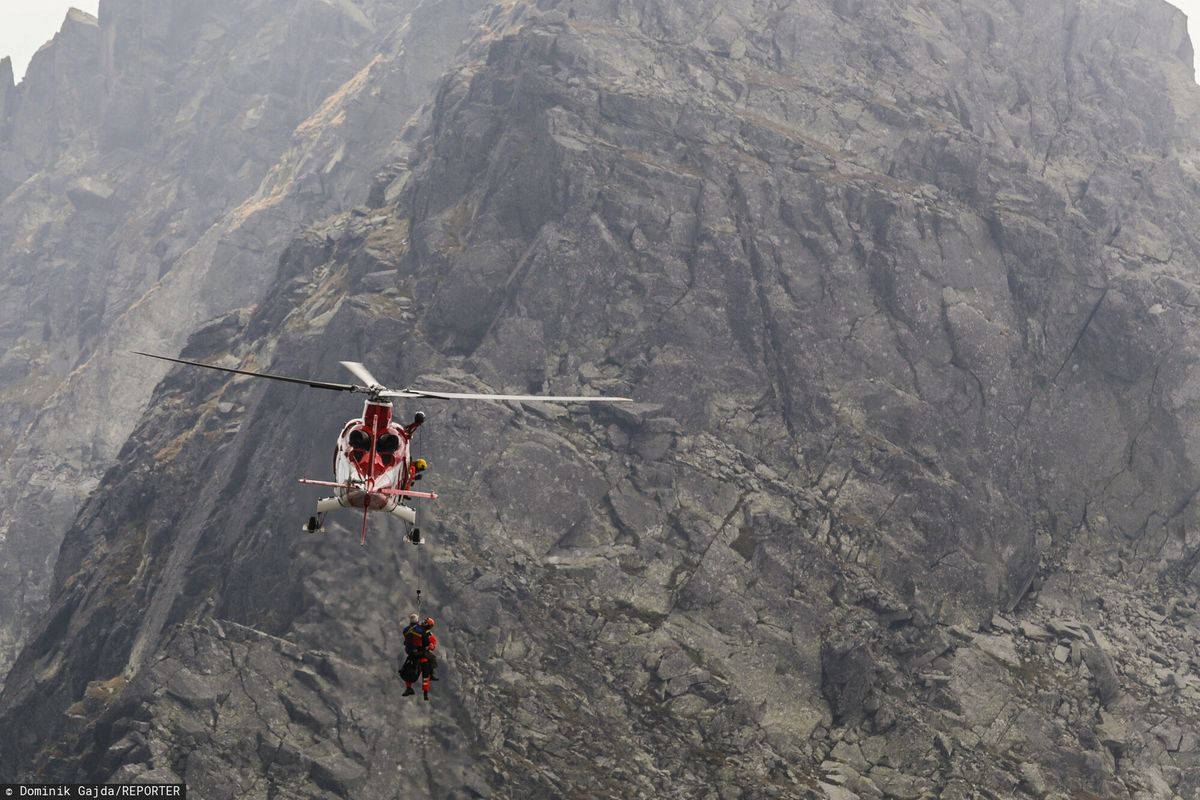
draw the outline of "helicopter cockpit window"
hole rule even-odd
[[[367,432],[360,430],[353,430],[349,436],[349,443],[351,448],[355,450],[369,450],[371,445],[371,438]]]
[[[400,438],[396,435],[391,433],[382,435],[378,438],[376,448],[378,453],[386,455],[395,453],[400,448]]]

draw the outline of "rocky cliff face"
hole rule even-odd
[[[56,564],[52,603],[0,695],[0,724],[20,732],[0,756],[0,774],[62,779],[179,779],[206,796],[419,796],[914,797],[1195,797],[1200,789],[1197,585],[1196,299],[1197,91],[1182,15],[1151,0],[990,4],[981,2],[577,3],[541,8],[521,3],[486,8],[409,133],[367,169],[366,205],[316,221],[290,245],[258,306],[222,317],[190,339],[186,356],[331,379],[338,358],[361,359],[388,382],[486,389],[631,393],[633,409],[560,410],[539,404],[433,407],[420,446],[442,499],[424,511],[432,545],[418,552],[378,524],[363,551],[345,529],[307,538],[297,531],[313,500],[292,481],[327,470],[329,441],[357,404],[195,371],[172,371],[68,534]],[[401,621],[420,586],[443,629],[445,671],[435,702],[415,707],[392,678]],[[312,137],[340,123],[336,114],[312,117]],[[357,90],[370,96],[378,74],[365,72]]]
[[[0,68],[0,239],[6,243],[0,262],[4,437],[0,473],[0,572],[13,591],[0,600],[0,673],[6,672],[33,615],[44,607],[54,558],[63,532],[130,432],[162,370],[129,358],[127,350],[176,351],[191,332],[215,316],[258,301],[273,277],[276,262],[301,220],[338,211],[365,199],[373,167],[398,157],[405,120],[421,105],[465,34],[472,3],[283,2],[151,3],[105,0],[99,20],[73,10],[58,35],[36,55],[21,86],[13,88],[9,63]]]

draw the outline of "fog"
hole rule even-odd
[[[0,4],[0,59],[5,55],[12,56],[15,79],[19,82],[23,76],[31,57],[41,45],[48,41],[60,27],[68,8],[72,6],[96,15],[99,0],[77,0],[73,2],[61,2],[57,0],[3,0]],[[1196,30],[1190,21],[1200,18],[1200,0],[1170,0],[1189,16],[1189,27],[1195,40]]]
[[[62,23],[69,8],[72,6],[96,15],[99,0],[76,0],[72,2],[62,2],[58,0],[1,0],[0,5],[0,58],[7,55],[12,57],[15,78],[19,83],[25,72],[29,61],[38,48],[51,39]]]

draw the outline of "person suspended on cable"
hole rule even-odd
[[[428,469],[428,462],[423,458],[417,458],[409,465],[409,486],[422,479],[422,473]]]
[[[405,682],[406,688],[402,696],[410,696],[416,693],[412,687],[419,677],[422,681],[423,697],[428,700],[431,682],[438,680],[435,674],[437,664],[435,652],[437,647],[437,638],[432,632],[435,623],[431,616],[420,622],[416,614],[410,614],[410,621],[404,630],[404,636],[406,659],[400,670],[400,676]]]
[[[403,487],[410,490],[417,481],[421,480],[423,472],[428,468],[428,464],[424,458],[417,458],[409,464],[407,480]],[[409,530],[408,539],[411,544],[419,545],[424,543],[419,527],[413,527]]]
[[[432,617],[427,617],[423,622],[411,621],[405,629],[405,648],[407,656],[404,666],[401,670],[401,676],[407,686],[402,696],[409,696],[415,694],[413,686],[419,676],[422,680],[422,691],[427,701],[431,682],[438,680],[435,674],[437,664],[435,652],[437,647],[437,638],[432,632],[435,623]],[[411,620],[417,615],[409,615]]]
[[[402,630],[402,640],[404,644],[404,658],[398,670],[399,676],[406,681],[406,688],[405,696],[415,693],[411,690],[412,681],[415,681],[419,673],[416,654],[416,648],[410,644],[410,635],[419,625],[419,618],[417,613],[410,613],[407,624]]]
[[[436,671],[438,664],[435,652],[438,646],[438,641],[436,635],[432,632],[436,621],[431,617],[427,617],[424,621],[424,626],[427,638],[427,644],[424,655],[427,668],[423,668],[423,674],[426,674],[426,688],[429,681],[437,681]]]
[[[406,691],[405,695],[412,694],[411,687],[411,681],[415,681],[419,671],[417,659],[423,640],[424,630],[420,623],[419,615],[415,613],[409,613],[408,622],[402,630],[402,640],[404,644],[405,659],[398,672],[408,683],[411,691]],[[412,673],[411,678],[405,676]]]
[[[417,613],[410,613],[408,617],[408,624],[403,628],[402,633],[406,656],[411,656],[416,652],[416,648],[410,644],[410,633],[419,626],[419,617]]]

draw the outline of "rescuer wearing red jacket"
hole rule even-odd
[[[438,680],[435,674],[437,664],[435,652],[437,647],[437,638],[432,632],[435,622],[432,617],[427,617],[422,623],[414,620],[415,615],[410,615],[411,622],[403,631],[405,650],[408,657],[400,670],[400,675],[407,686],[402,696],[409,696],[415,694],[413,685],[419,676],[422,680],[423,699],[428,700],[431,682]]]

